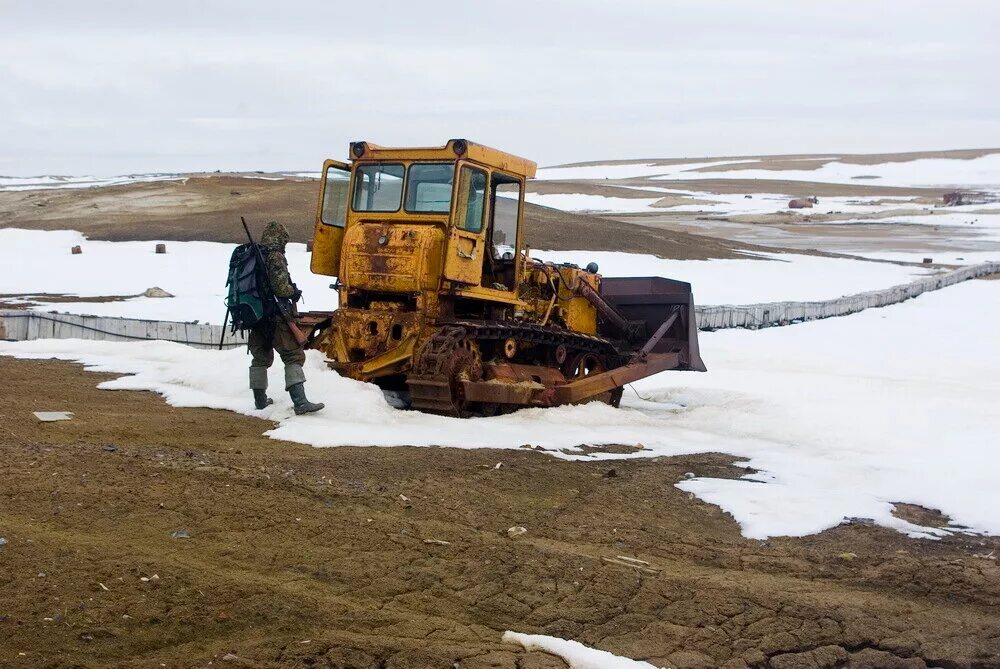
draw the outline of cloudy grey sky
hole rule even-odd
[[[900,150],[1000,146],[1000,4],[994,0],[835,0],[731,0],[569,0],[292,2],[246,0],[143,2],[0,0],[0,174],[115,174],[146,171],[317,169],[324,157],[345,157],[349,140],[364,139],[383,144],[439,144],[449,137],[466,137],[534,158],[544,164],[598,158],[657,157],[757,153]]]

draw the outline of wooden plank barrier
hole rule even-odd
[[[822,301],[790,302],[777,302],[742,305],[720,305],[696,307],[698,327],[702,330],[712,330],[730,328],[742,328],[757,329],[851,314],[870,308],[886,306],[907,300],[926,292],[940,289],[967,280],[1000,273],[1000,262],[987,262],[919,279],[909,283]]]
[[[154,340],[171,341],[201,348],[217,348],[224,329],[219,325],[106,317],[22,310],[0,310],[0,339],[18,341],[48,338],[61,339],[75,338],[79,339],[117,341],[131,341]],[[238,334],[233,336],[227,329],[223,343],[224,349],[246,345],[246,339]]]

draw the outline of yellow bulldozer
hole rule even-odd
[[[535,175],[535,162],[462,139],[431,148],[388,148],[361,141],[350,144],[350,163],[328,160],[324,163],[311,257],[312,272],[335,277],[340,307],[332,312],[307,312],[297,322],[309,338],[309,346],[325,353],[331,367],[345,376],[408,394],[412,409],[453,416],[494,415],[522,408],[599,401],[618,406],[625,384],[665,370],[706,370],[699,354],[693,299],[690,284],[658,277],[603,278],[593,263],[584,268],[532,259],[524,238],[524,183]]]

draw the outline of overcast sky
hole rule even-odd
[[[670,157],[757,153],[906,150],[1000,146],[1000,1],[897,1],[709,0],[447,1],[282,2],[278,0],[130,2],[0,0],[0,174],[115,174],[150,171],[318,169],[325,157],[344,158],[352,138],[387,144],[437,145],[452,137],[466,137],[548,163],[601,158]]]

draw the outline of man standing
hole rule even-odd
[[[273,301],[265,300],[265,316],[249,331],[248,344],[252,359],[249,371],[249,382],[257,409],[262,409],[274,402],[266,394],[268,382],[267,371],[273,362],[275,349],[284,363],[286,389],[291,396],[296,414],[306,414],[324,409],[324,404],[310,402],[306,397],[304,389],[305,378],[302,366],[306,356]],[[289,310],[294,310],[294,305],[301,297],[301,292],[292,281],[288,271],[285,249],[289,236],[285,227],[273,221],[267,224],[261,236],[259,243],[275,298],[284,302]]]

